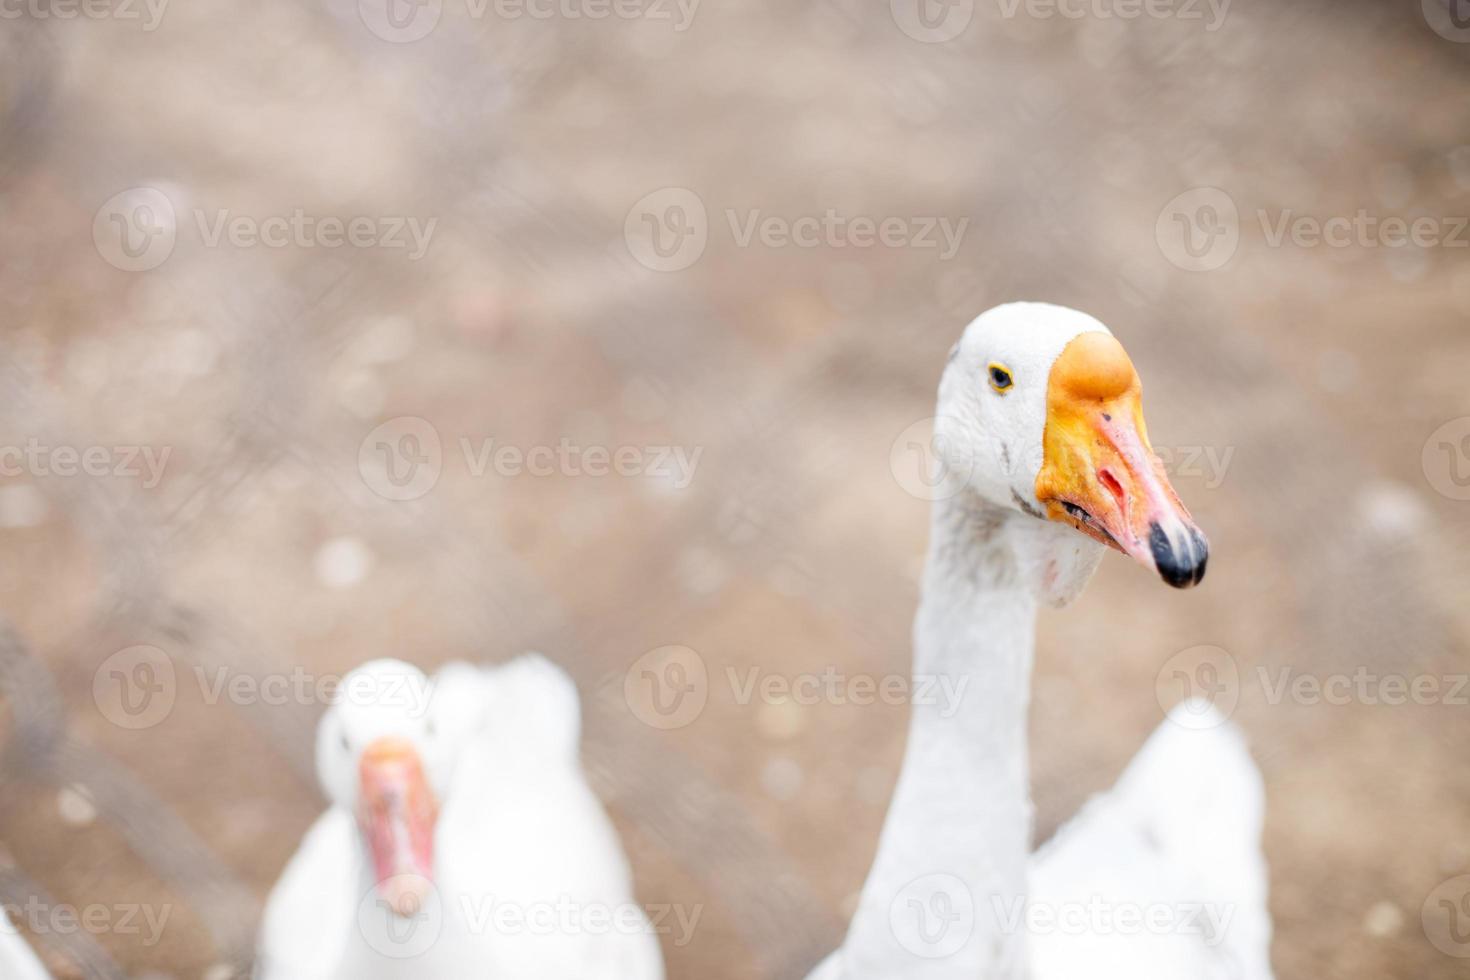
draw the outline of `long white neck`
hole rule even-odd
[[[938,980],[1011,980],[1024,976],[1025,936],[1015,923],[1024,897],[1033,820],[1028,787],[1027,722],[1039,575],[1055,575],[1059,561],[1048,551],[1054,538],[1037,520],[986,504],[967,493],[935,505],[921,602],[914,629],[915,701],[908,742],[904,764],[869,877],[842,953],[845,980]],[[929,687],[961,693],[958,702],[942,697],[933,703],[916,695]]]

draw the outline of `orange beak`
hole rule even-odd
[[[382,738],[367,746],[359,763],[360,781],[358,820],[369,848],[380,896],[397,916],[408,918],[416,916],[431,892],[437,807],[414,746],[404,739]]]
[[[1157,571],[1168,584],[1181,589],[1199,584],[1205,574],[1209,545],[1178,497],[1150,445],[1141,406],[1141,382],[1123,346],[1109,334],[1091,331],[1072,339],[1055,364],[1049,377],[1043,463],[1035,489],[1051,520],[1066,523]]]

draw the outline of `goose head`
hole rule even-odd
[[[963,475],[966,487],[990,504],[1072,532],[1092,546],[1079,549],[1084,582],[1105,547],[1123,552],[1176,588],[1188,588],[1202,581],[1208,557],[1208,543],[1178,497],[1149,442],[1141,404],[1141,382],[1126,351],[1101,322],[1079,311],[1042,303],[1012,303],[989,310],[970,324],[951,354],[940,384],[934,447],[950,473]]]
[[[408,917],[417,913],[433,888],[436,824],[455,764],[454,741],[431,709],[431,681],[419,668],[397,660],[375,660],[355,669],[342,680],[333,703],[319,724],[316,748],[318,776],[331,802],[353,816],[379,896],[396,915]]]

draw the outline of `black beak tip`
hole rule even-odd
[[[1208,562],[1208,542],[1198,529],[1189,527],[1189,543],[1181,549],[1175,549],[1160,525],[1156,521],[1150,525],[1150,546],[1159,574],[1167,584],[1180,590],[1198,585],[1203,580]]]

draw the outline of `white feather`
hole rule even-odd
[[[0,909],[0,978],[7,980],[50,980],[50,975],[45,969],[33,951],[16,930],[4,911]]]
[[[1099,980],[1270,980],[1269,949],[1272,929],[1267,906],[1267,876],[1260,846],[1264,804],[1263,781],[1246,748],[1243,736],[1206,702],[1180,704],[1140,750],[1113,790],[1094,799],[1033,858],[1030,875],[1031,902],[1051,915],[1071,914],[1086,928],[1032,930],[1031,961],[1036,980],[1089,977]]]

